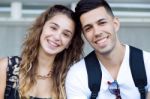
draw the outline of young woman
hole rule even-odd
[[[21,54],[21,58],[15,56],[1,59],[0,62],[0,99],[56,99],[65,99],[66,97],[64,89],[64,83],[67,71],[68,71],[70,65],[71,65],[76,62],[80,59],[80,55],[82,55],[82,51],[83,41],[81,37],[81,32],[76,22],[76,18],[74,12],[67,8],[61,5],[55,5],[44,12],[39,16],[33,25],[29,30],[29,32],[27,35],[23,44],[23,49]]]

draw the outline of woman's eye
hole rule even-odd
[[[70,34],[68,33],[64,33],[62,34],[66,37],[70,37]]]

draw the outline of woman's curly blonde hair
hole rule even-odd
[[[36,82],[35,75],[35,70],[37,70],[36,64],[38,60],[37,58],[38,56],[40,44],[40,38],[44,24],[54,16],[58,14],[58,13],[62,13],[75,22],[76,26],[75,27],[75,32],[70,45],[69,48],[64,50],[58,54],[57,54],[53,64],[53,66],[52,81],[54,85],[53,86],[54,93],[56,97],[53,99],[65,99],[66,97],[64,86],[65,80],[66,75],[70,65],[71,65],[79,60],[82,54],[83,50],[83,42],[81,34],[81,30],[78,26],[77,20],[75,15],[73,11],[61,5],[55,5],[48,9],[44,12],[37,18],[35,22],[29,30],[29,32],[27,35],[23,44],[23,48],[21,56],[22,59],[20,65],[20,80],[19,91],[21,98],[26,97],[26,92],[30,90],[35,83]]]

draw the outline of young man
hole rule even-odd
[[[89,43],[94,49],[97,58],[100,64],[100,67],[102,72],[102,76],[101,81],[100,90],[98,94],[97,99],[140,99],[140,94],[138,88],[135,86],[131,72],[129,62],[129,52],[130,50],[128,45],[124,44],[121,43],[118,38],[117,33],[120,27],[120,23],[117,17],[114,16],[112,11],[110,7],[106,1],[102,0],[80,0],[76,8],[76,13],[79,18],[83,32],[83,33],[85,37]],[[88,85],[88,76],[86,67],[85,63],[85,59],[82,59],[81,61],[72,66],[67,75],[66,81],[66,85],[67,99],[89,99],[91,96],[91,92]],[[145,87],[146,91],[146,99],[150,99],[150,53],[143,51],[143,55],[144,59],[145,69],[147,77],[147,86]],[[114,87],[117,87],[116,93],[111,92]],[[95,77],[95,75],[92,76]]]

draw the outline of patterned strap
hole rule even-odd
[[[17,56],[12,56],[14,57],[8,57],[8,61],[7,74],[7,81],[5,93],[5,97],[10,97],[12,93],[13,95],[14,93],[14,96],[17,94],[16,89],[18,89],[19,74],[19,66],[21,58]]]

